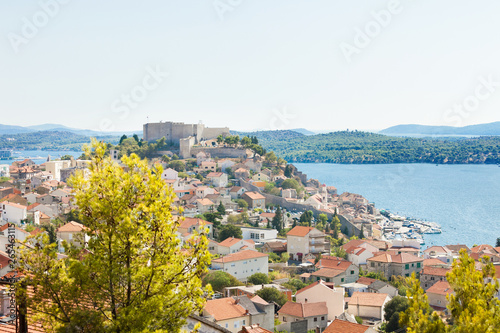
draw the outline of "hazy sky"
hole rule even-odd
[[[312,130],[364,129],[375,130],[402,123],[462,126],[500,120],[500,1],[433,1],[237,0],[118,1],[76,0],[3,0],[0,5],[0,124],[31,125],[45,123],[60,123],[71,127],[120,131],[141,129],[144,122],[169,121],[202,122],[209,126],[226,126],[238,130],[296,128],[303,127]]]

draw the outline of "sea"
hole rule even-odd
[[[500,167],[496,165],[445,165],[423,164],[368,164],[358,165],[315,163],[293,163],[299,170],[327,185],[336,187],[339,194],[346,192],[361,194],[379,209],[384,209],[396,214],[440,224],[442,228],[442,234],[424,235],[425,244],[423,248],[434,245],[465,244],[470,247],[476,244],[494,244],[500,235]]]
[[[37,164],[41,164],[47,161],[50,155],[51,160],[57,159],[65,155],[71,155],[76,159],[81,156],[83,152],[81,151],[57,150],[13,150],[11,159],[4,160],[0,160],[0,164],[6,164],[11,165],[14,161],[18,161],[27,158],[33,160]]]

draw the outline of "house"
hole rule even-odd
[[[182,234],[187,233],[192,233],[195,231],[199,233],[202,231],[202,228],[208,228],[208,234],[209,238],[213,237],[213,223],[204,220],[199,218],[195,218],[185,217],[180,223],[178,227],[178,232]]]
[[[0,199],[0,202],[8,201],[7,202],[19,204],[24,206],[28,206],[28,200],[27,200],[19,194],[12,193]]]
[[[240,332],[238,333],[272,333],[275,331],[270,331],[259,326],[261,325],[257,324],[253,324],[255,325],[248,326],[244,326]]]
[[[161,175],[162,180],[177,180],[179,179],[178,172],[175,170],[171,168],[164,169]]]
[[[268,303],[258,296],[250,298],[246,296],[239,296],[235,297],[231,297],[209,300],[205,303],[202,313],[203,317],[232,332],[237,333],[245,326],[258,324],[260,327],[271,330],[274,330],[274,304]]]
[[[215,172],[217,167],[217,166],[216,162],[210,161],[202,161],[200,165],[198,169],[198,170],[202,172],[204,171]]]
[[[291,332],[296,331],[292,328],[294,322],[302,321],[306,321],[307,325],[306,330],[315,329],[318,325],[320,329],[326,328],[328,324],[328,310],[326,302],[315,302],[297,303],[289,301],[284,304],[278,312],[278,319],[283,323],[275,328],[279,331],[287,331]]]
[[[228,177],[226,173],[218,172],[211,172],[205,177],[210,180],[212,185],[216,187],[226,187],[228,183]]]
[[[252,180],[257,181],[269,182],[270,181],[270,177],[264,173],[263,172],[259,172],[252,176]]]
[[[232,275],[242,282],[246,282],[247,278],[254,273],[261,273],[268,274],[268,256],[269,255],[252,250],[245,250],[227,255],[223,257],[212,260],[212,269],[224,271]]]
[[[260,228],[252,227],[241,227],[242,234],[242,238],[245,239],[249,239],[254,240],[260,242],[264,241],[264,242],[276,239],[278,235],[278,231],[275,229]]]
[[[454,255],[452,251],[450,250],[445,246],[432,246],[423,251],[424,260],[425,259],[429,259],[433,258],[438,259],[449,265],[453,262]]]
[[[10,264],[11,260],[8,254],[0,249],[0,276],[4,276],[6,274],[11,271],[11,269]],[[2,248],[5,249],[5,248],[6,247]]]
[[[391,276],[396,275],[404,276],[409,277],[414,271],[417,275],[422,270],[423,266],[423,258],[404,253],[396,255],[386,253],[382,253],[371,258],[367,259],[367,268],[368,272],[378,272],[383,273],[386,278],[390,278]]]
[[[379,293],[369,293],[355,292],[351,297],[348,303],[348,308],[347,312],[354,316],[358,316],[364,318],[375,318],[381,320],[384,318],[384,307],[386,303],[390,301],[391,297],[387,294]]]
[[[347,243],[341,246],[347,253],[347,259],[352,262],[356,265],[365,265],[367,259],[373,257],[373,254],[379,251],[377,247],[374,246],[368,242],[360,239],[351,240]]]
[[[230,168],[234,165],[236,164],[236,163],[232,161],[227,159],[222,159],[224,160],[219,160],[217,163],[218,167],[222,172],[226,172],[226,169]]]
[[[9,227],[9,223],[6,223],[0,227],[0,250],[4,250],[6,249],[6,245],[11,244],[9,237],[13,235],[15,239],[19,241],[20,243],[25,241],[28,236],[30,236],[30,233],[16,226],[17,227]]]
[[[235,170],[234,173],[235,178],[241,178],[245,179],[249,177],[249,171],[247,169],[243,168],[239,168]]]
[[[36,202],[42,204],[46,205],[48,204],[52,204],[53,202],[53,196],[48,194],[44,194],[37,197]]]
[[[344,312],[344,288],[338,287],[333,283],[328,283],[320,280],[301,289],[296,292],[296,301],[299,303],[305,303],[309,302],[313,303],[320,302],[325,302],[328,309],[328,320],[333,320],[339,316]]]
[[[356,323],[352,323],[348,321],[336,319],[322,332],[325,333],[376,333],[376,331],[369,326],[364,325]]]
[[[447,281],[437,281],[434,285],[427,289],[426,293],[428,298],[429,305],[434,309],[438,311],[442,311],[445,310],[448,303],[446,296],[453,293],[453,289],[452,289]]]
[[[229,237],[224,240],[218,244],[218,249],[217,253],[221,255],[226,255],[231,253],[235,253],[239,251],[244,247],[251,249],[255,249],[255,243],[251,240],[247,240],[231,237]]]
[[[273,213],[264,212],[259,215],[259,223],[263,223],[267,225],[267,223],[272,221],[276,214],[274,213]]]
[[[215,189],[211,188],[207,186],[200,186],[196,187],[194,192],[197,197],[199,198],[203,198],[210,194],[214,194],[216,193]]]
[[[263,245],[261,249],[263,253],[274,253],[280,256],[283,253],[287,252],[287,244],[286,242],[276,241],[270,241],[272,242],[267,242]]]
[[[61,241],[65,241],[72,244],[76,246],[82,246],[81,241],[85,242],[85,243],[89,241],[89,237],[85,232],[85,226],[81,224],[74,221],[71,221],[57,229],[57,236]],[[60,246],[60,250],[63,248]]]
[[[0,204],[0,219],[7,222],[16,223],[21,223],[21,221],[26,220],[27,216],[27,206],[22,205],[6,201],[1,203]]]
[[[453,245],[446,245],[446,249],[447,247],[454,255],[454,256],[458,257],[459,255],[460,250],[463,249],[469,254],[471,253],[471,251],[470,249],[467,245],[463,244],[457,244]]]
[[[376,280],[368,286],[368,292],[377,293],[387,294],[392,298],[398,295],[398,289],[391,285],[386,282],[380,280]]]
[[[271,283],[269,284],[260,284],[256,285],[242,286],[228,287],[224,288],[224,294],[226,297],[233,296],[241,296],[245,295],[251,298],[255,296],[258,291],[264,288],[272,288],[276,289],[286,296],[288,301],[292,301],[292,291],[278,284]]]
[[[253,208],[258,208],[265,209],[265,197],[261,194],[257,192],[249,191],[247,191],[241,195],[241,198],[246,201],[249,207],[250,208],[255,209]]]
[[[445,268],[428,266],[424,266],[420,274],[420,279],[421,287],[425,290],[426,290],[439,281],[446,281],[446,273],[450,271],[452,269],[448,268]]]
[[[324,233],[312,227],[296,226],[287,233],[287,249],[291,259],[302,261],[303,256],[310,253],[316,255],[326,252],[329,252],[330,247],[328,242],[326,241]]]
[[[234,186],[230,189],[230,193],[231,199],[237,199],[241,197],[241,196],[246,190],[245,188],[238,186]]]
[[[202,163],[203,162],[208,161],[212,161],[212,160],[209,153],[203,152],[205,151],[200,151],[200,152],[196,154],[196,158],[197,164],[199,167]]]
[[[424,259],[423,265],[425,266],[436,267],[448,268],[451,265],[446,264],[442,261],[438,259],[433,258],[431,259]]]
[[[312,273],[311,274],[311,278],[316,280],[322,279],[327,282],[332,282],[338,285],[354,282],[359,279],[359,267],[348,261],[344,259],[330,256],[323,256],[318,262],[315,266],[318,270]]]
[[[214,203],[210,200],[206,198],[202,199],[198,199],[196,200],[196,204],[198,211],[202,214],[210,211],[214,205]]]

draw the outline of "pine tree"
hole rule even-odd
[[[279,205],[276,210],[275,215],[273,218],[272,223],[273,228],[274,228],[280,232],[282,228],[282,218],[283,220],[281,209]]]
[[[225,207],[222,202],[223,201],[221,201],[217,209],[218,213],[222,215],[221,216],[225,215],[226,213]]]

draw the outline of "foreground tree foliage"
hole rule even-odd
[[[448,332],[459,333],[474,332],[481,333],[498,332],[500,325],[500,302],[495,296],[499,289],[499,284],[494,273],[494,267],[487,257],[482,260],[482,270],[476,270],[475,261],[465,251],[461,250],[459,259],[453,262],[452,270],[447,274],[447,279],[454,293],[447,295],[449,302],[447,307],[451,314],[451,321],[446,325],[435,312],[430,311],[427,297],[421,288],[419,282],[414,275],[409,279],[409,287],[407,295],[409,299],[409,308],[404,312],[400,314],[400,326],[406,326],[409,333]]]
[[[65,244],[67,259],[57,260],[56,244],[49,244],[46,235],[30,240],[36,243],[35,249],[21,248],[20,267],[27,278],[17,287],[27,284],[29,293],[25,295],[28,308],[48,332],[179,332],[186,316],[202,308],[204,300],[200,277],[207,269],[210,259],[205,234],[195,235],[191,241],[181,245],[175,233],[179,223],[172,218],[173,191],[161,180],[161,170],[151,171],[146,162],[134,155],[122,158],[123,168],[104,157],[105,145],[92,141],[93,155],[88,178],[79,173],[71,181],[82,221],[87,228],[86,235],[90,238],[85,249]]]

